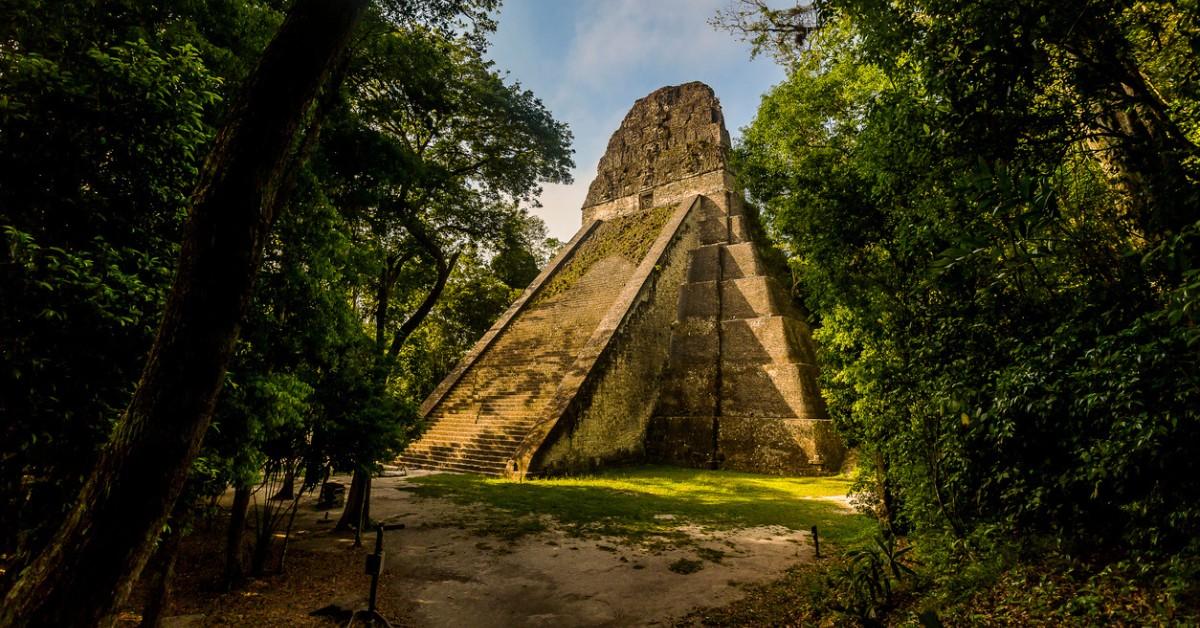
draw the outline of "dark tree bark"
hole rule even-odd
[[[251,499],[252,492],[249,486],[238,486],[235,490],[235,494],[226,539],[225,556],[222,585],[227,591],[237,587],[243,578],[245,573],[242,557],[242,549],[247,516]]]
[[[294,487],[296,479],[296,466],[290,466],[286,473],[282,485],[275,495],[270,498],[274,501],[289,501],[295,499],[295,492]]]
[[[386,379],[393,369],[400,350],[408,338],[412,335],[433,309],[440,297],[459,257],[460,252],[456,251],[448,258],[437,240],[428,232],[417,218],[406,222],[405,227],[415,241],[435,265],[437,274],[434,286],[415,310],[404,321],[395,333],[384,357],[384,367],[381,371],[381,376]]]
[[[389,344],[386,339],[391,291],[401,268],[411,255],[396,259],[389,259],[381,273],[376,293],[376,345],[381,352],[382,368],[378,369],[380,384],[385,384],[393,369],[402,346],[428,316],[439,299],[461,254],[457,252],[447,257],[438,244],[419,224],[409,224],[405,225],[416,242],[435,263],[437,275],[434,285],[416,309],[407,317],[394,334]],[[355,469],[343,511],[335,529],[341,531],[359,527],[360,522],[370,522],[370,473],[360,467]]]
[[[1148,82],[1126,40],[1110,23],[1080,15],[1081,19],[1073,26],[1060,43],[1079,67],[1075,81],[1078,92],[1096,103],[1095,117],[1089,130],[1093,136],[1094,154],[1114,184],[1115,189],[1125,197],[1126,210],[1144,236],[1152,242],[1180,232],[1196,220],[1191,209],[1196,199],[1196,182],[1185,163],[1200,151],[1172,116],[1168,105]]]
[[[266,575],[266,566],[274,547],[273,538],[274,530],[269,522],[263,522],[256,531],[251,559],[250,573],[256,578],[260,578]],[[264,512],[261,517],[269,517]],[[268,509],[265,504],[263,510]]]
[[[159,628],[171,599],[174,574],[181,544],[192,518],[191,500],[185,497],[180,499],[170,517],[169,531],[160,537],[158,547],[150,561],[149,574],[144,578],[147,584],[140,628]]]
[[[360,519],[365,509],[368,518],[369,516],[369,501],[367,497],[370,481],[370,472],[364,469],[358,468],[353,473],[351,485],[346,498],[342,514],[334,530],[343,531],[358,527]]]
[[[195,191],[177,270],[155,341],[133,397],[75,504],[48,545],[22,572],[4,598],[0,625],[46,625],[83,626],[112,623],[112,612],[127,599],[180,492],[210,421],[262,253],[301,128],[320,88],[343,54],[368,0],[296,0],[216,138]]]
[[[436,260],[437,270],[437,276],[434,286],[415,310],[404,321],[394,335],[385,358],[385,378],[392,370],[400,350],[408,338],[418,329],[420,325],[430,313],[442,294],[459,256],[459,252],[455,252],[448,260],[441,256]]]

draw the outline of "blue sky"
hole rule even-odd
[[[489,54],[497,68],[535,93],[558,119],[569,124],[574,135],[575,160],[574,185],[548,185],[540,200],[544,207],[534,210],[546,223],[550,235],[566,241],[579,228],[581,205],[609,138],[635,100],[660,87],[698,80],[712,86],[721,101],[729,131],[736,138],[741,127],[749,123],[765,90],[784,78],[783,70],[767,56],[751,60],[749,46],[724,31],[715,31],[707,22],[719,10],[727,7],[731,0],[505,0]]]

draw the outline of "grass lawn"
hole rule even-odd
[[[516,518],[500,524],[537,527],[540,515],[548,515],[573,533],[611,535],[635,539],[653,535],[669,534],[682,523],[720,529],[773,525],[804,531],[816,524],[822,539],[846,548],[867,540],[875,529],[873,521],[822,498],[847,495],[851,481],[842,477],[798,478],[656,466],[611,469],[594,476],[516,481],[469,475],[442,474],[413,478],[416,495],[447,498],[460,503],[474,503]]]

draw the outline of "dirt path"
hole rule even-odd
[[[547,516],[529,530],[513,530],[511,518],[499,517],[483,507],[415,495],[408,477],[376,478],[372,492],[372,518],[388,523],[404,523],[406,528],[385,532],[386,568],[380,587],[380,608],[395,625],[425,627],[552,626],[666,626],[695,608],[726,604],[743,596],[741,585],[778,579],[789,566],[813,559],[809,534],[775,525],[729,530],[706,530],[680,519],[670,535],[633,539],[573,536]],[[370,578],[362,574],[362,559],[374,544],[374,533],[364,539],[364,548],[352,549],[352,536],[331,531],[337,512],[317,511],[307,498],[297,516],[287,576],[254,582],[247,590],[183,603],[171,625],[335,625],[307,613],[330,604],[351,608],[364,606]],[[672,515],[663,513],[662,520],[672,522]]]
[[[681,544],[638,543],[608,538],[576,538],[553,528],[509,541],[496,536],[475,534],[458,526],[464,517],[480,516],[479,511],[446,500],[414,497],[406,477],[377,478],[372,491],[372,517],[388,522],[404,522],[406,529],[386,532],[387,568],[379,596],[405,624],[416,626],[606,626],[660,625],[694,608],[729,602],[741,595],[739,584],[768,580],[779,576],[788,566],[811,558],[810,535],[775,526],[709,532],[682,522],[678,529],[690,539]],[[294,547],[315,552],[343,552],[349,540],[318,533],[304,535]]]

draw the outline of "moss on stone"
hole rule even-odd
[[[571,258],[544,286],[535,298],[532,305],[536,305],[550,298],[571,290],[596,262],[618,255],[636,265],[641,262],[675,210],[676,205],[668,205],[617,217],[604,221],[579,247]]]

